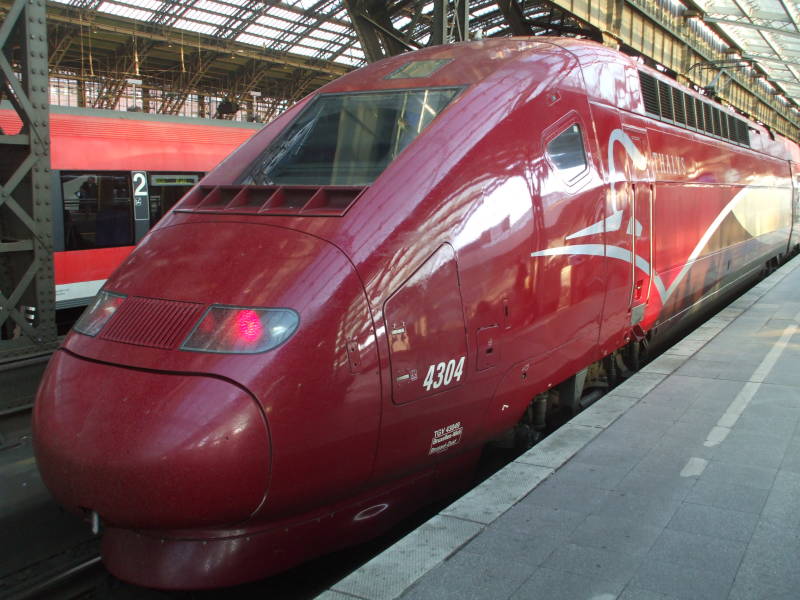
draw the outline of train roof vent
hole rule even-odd
[[[263,186],[250,185],[205,186],[200,185],[192,189],[176,207],[176,211],[204,212],[221,212],[227,214],[241,214],[283,216],[343,216],[359,197],[367,188],[363,186]]]

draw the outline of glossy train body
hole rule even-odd
[[[496,40],[434,48],[391,58],[342,77],[294,107],[259,133],[211,173],[156,226],[108,281],[82,333],[73,332],[51,360],[35,409],[36,453],[44,480],[63,505],[99,515],[104,524],[103,555],[110,570],[124,579],[165,589],[220,586],[268,575],[324,552],[376,535],[442,487],[486,442],[515,427],[536,397],[750,277],[797,246],[798,147],[612,50],[584,41],[544,38]],[[247,351],[252,339],[266,340],[266,351]]]

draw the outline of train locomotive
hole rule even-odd
[[[379,61],[328,84],[265,127],[195,186],[149,233],[111,277],[51,361],[37,397],[34,416],[35,452],[43,479],[58,501],[103,525],[102,554],[109,571],[125,580],[156,588],[212,588],[259,578],[377,534],[438,493],[475,460],[483,444],[510,434],[529,442],[549,410],[579,411],[655,333],[716,300],[797,249],[800,151],[793,142],[610,48],[579,39],[498,39],[430,48]]]

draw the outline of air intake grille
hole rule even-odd
[[[642,93],[646,111],[649,113],[660,116],[659,100],[658,96],[657,85],[655,78],[647,74],[639,72]]]
[[[745,121],[714,106],[648,74],[640,71],[639,76],[641,93],[646,113],[669,121],[676,125],[726,139],[745,146],[750,146],[748,125]]]
[[[204,308],[203,304],[173,301],[139,297],[129,297],[123,302],[101,334],[99,338],[111,341],[163,349],[174,349],[188,335],[189,331],[199,318]]]
[[[342,217],[367,188],[362,186],[273,186],[241,185],[207,186],[200,185],[192,189],[177,205],[176,211],[211,212],[233,214],[283,216]]]

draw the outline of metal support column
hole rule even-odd
[[[454,30],[456,39],[454,41],[469,41],[470,37],[469,27],[470,19],[470,0],[454,0],[454,13],[455,25]]]
[[[429,45],[433,46],[443,44],[448,42],[448,14],[449,0],[434,0],[433,15]]]
[[[434,0],[431,33],[429,45],[438,45],[452,42],[469,41],[470,4],[469,0]]]
[[[22,124],[20,131],[5,131],[0,136],[0,268],[0,363],[50,352],[56,345],[55,300],[53,276],[51,182],[49,155],[48,88],[48,56],[45,0],[16,0],[0,26],[0,87],[15,109]]]

